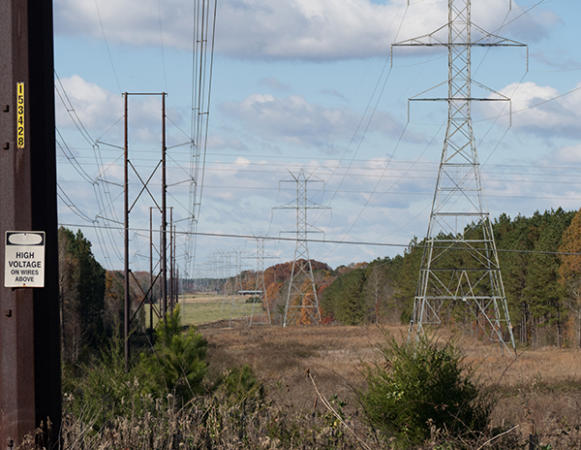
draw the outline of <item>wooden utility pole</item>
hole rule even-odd
[[[2,0],[0,6],[0,127],[0,271],[3,275],[0,285],[0,449],[11,448],[19,443],[25,435],[42,425],[46,435],[45,447],[52,448],[58,444],[61,421],[61,390],[58,270],[56,168],[54,126],[54,86],[52,1]],[[45,235],[44,287],[6,287],[5,266],[5,236],[7,231],[43,231]]]

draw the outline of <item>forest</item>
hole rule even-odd
[[[514,333],[519,343],[526,346],[581,346],[581,230],[581,211],[570,212],[559,209],[535,213],[531,217],[502,215],[495,220],[493,226]],[[318,289],[323,322],[356,325],[371,323],[397,324],[409,322],[424,243],[414,237],[402,255],[353,264],[333,269],[321,262],[312,261]],[[93,258],[90,242],[80,233],[61,228],[59,232],[59,265],[62,313],[62,336],[64,361],[74,362],[92,349],[97,348],[118,332],[122,319],[123,282],[121,272],[107,271]],[[291,268],[290,262],[269,267],[265,271],[266,296],[275,321],[282,311]],[[256,272],[244,271],[237,282],[234,278],[217,281],[218,288],[228,293],[238,283],[245,289],[255,289]],[[137,273],[131,285],[133,298],[140,298],[137,283],[144,275]],[[139,328],[144,327],[143,316]]]
[[[461,348],[452,341],[422,340],[417,348],[396,335],[409,320],[424,243],[413,238],[403,254],[335,268],[312,260],[324,325],[320,327],[244,327],[183,327],[179,308],[159,324],[132,359],[128,371],[124,365],[119,329],[122,323],[123,281],[121,272],[105,270],[93,257],[90,243],[81,232],[59,229],[64,405],[63,441],[68,448],[146,448],[479,448],[495,441],[497,448],[576,448],[580,441],[578,418],[579,381],[573,376],[578,359],[576,350],[555,351],[549,346],[574,347],[580,346],[581,284],[581,213],[556,209],[526,217],[501,215],[493,224],[513,326],[520,347],[514,360],[500,354],[481,358],[485,344],[476,336],[463,339]],[[275,324],[279,323],[291,270],[291,262],[270,266],[264,273],[266,296]],[[227,294],[256,286],[257,272],[245,271],[232,278],[203,283],[206,289],[218,289]],[[136,273],[131,286],[132,299],[140,299],[138,283],[146,284],[145,274]],[[454,327],[470,331],[470,324],[455,316]],[[465,357],[478,358],[478,377]],[[144,314],[138,322],[138,332],[145,330]],[[456,410],[447,413],[451,397]],[[531,430],[524,427],[533,420]]]
[[[536,346],[550,345],[561,346],[581,346],[581,246],[581,212],[567,212],[560,208],[542,213],[537,212],[530,217],[517,216],[512,218],[504,214],[494,221],[493,226],[514,333],[520,344]],[[409,322],[424,243],[413,238],[403,255],[339,268],[335,271],[336,278],[330,285],[321,289],[321,307],[325,315],[344,324],[383,323]]]

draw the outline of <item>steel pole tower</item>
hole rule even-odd
[[[446,132],[432,205],[410,327],[410,332],[421,333],[425,325],[441,323],[444,315],[451,315],[457,312],[459,305],[469,305],[479,326],[486,330],[492,339],[500,341],[506,348],[506,337],[514,350],[515,345],[492,226],[488,212],[483,205],[479,163],[472,126],[471,105],[473,101],[505,101],[509,99],[497,93],[497,97],[476,98],[471,95],[473,83],[494,92],[472,79],[471,61],[472,47],[526,46],[521,43],[494,35],[473,24],[471,18],[471,0],[448,0],[448,23],[432,33],[393,45],[396,46],[443,46],[448,48],[448,96],[443,98],[414,98],[409,100],[442,101],[448,102],[448,118]],[[439,39],[438,32],[447,30],[447,41]]]
[[[149,330],[152,335],[154,330],[153,323],[153,305],[154,293],[153,288],[154,284],[153,271],[153,223],[152,219],[153,207],[149,207],[149,282],[150,286],[149,299]]]
[[[296,243],[289,284],[286,297],[283,324],[283,328],[289,324],[289,319],[296,319],[296,314],[301,312],[300,322],[318,324],[321,319],[317,291],[308,246],[308,233],[312,231],[307,219],[308,209],[330,209],[326,207],[310,203],[308,199],[308,183],[321,181],[306,177],[302,168],[297,176],[290,172],[292,180],[283,180],[283,182],[294,182],[296,186],[296,205],[279,207],[275,209],[296,209],[296,230],[291,233],[296,235]],[[302,284],[305,278],[311,287],[306,292]]]
[[[166,93],[123,92],[124,104],[124,222],[124,319],[123,329],[125,370],[129,371],[131,325],[139,310],[143,307],[154,287],[155,279],[143,295],[137,307],[132,313],[132,303],[130,287],[130,276],[134,279],[136,286],[140,286],[130,268],[130,251],[129,227],[130,215],[140,198],[146,193],[161,213],[162,218],[160,234],[161,239],[160,250],[161,255],[160,268],[162,311],[164,318],[167,311],[167,225],[166,212],[167,208],[166,197],[167,193],[166,170],[166,112],[165,103]],[[161,160],[147,178],[143,178],[129,157],[129,131],[128,104],[129,96],[161,96]],[[161,165],[161,208],[150,188],[149,184]],[[130,203],[129,193],[130,179],[130,173],[137,177],[141,185],[141,188]]]

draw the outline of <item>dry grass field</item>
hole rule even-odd
[[[393,337],[399,341],[407,337],[407,326],[326,326],[312,327],[248,326],[247,316],[252,312],[252,304],[247,304],[244,297],[225,297],[213,295],[197,295],[181,298],[183,324],[196,325],[208,341],[211,372],[216,376],[227,368],[248,364],[265,384],[270,400],[290,410],[306,411],[322,407],[312,384],[306,376],[308,370],[312,374],[322,395],[328,398],[334,395],[347,402],[345,412],[356,420],[359,413],[356,391],[365,387],[363,372],[366,364],[372,364],[381,360],[378,348]],[[435,337],[445,342],[451,340],[461,347],[466,357],[465,361],[474,370],[476,379],[496,400],[493,416],[494,426],[516,426],[523,439],[536,434],[542,443],[551,443],[554,448],[581,448],[581,351],[574,349],[541,348],[537,349],[519,349],[516,355],[502,350],[498,344],[490,343],[440,330]]]
[[[269,395],[272,400],[291,409],[302,411],[318,407],[314,387],[306,377],[307,369],[313,375],[322,394],[328,398],[335,394],[347,402],[346,414],[357,415],[355,391],[364,387],[362,367],[367,364],[380,360],[378,349],[390,336],[403,340],[406,335],[406,327],[363,326],[359,327],[335,326],[305,327],[248,327],[241,322],[200,325],[200,330],[210,343],[210,366],[217,373],[224,368],[248,363],[266,384]],[[547,348],[519,351],[517,358],[502,351],[498,345],[487,344],[465,337],[452,336],[445,332],[440,332],[439,339],[457,341],[466,355],[466,362],[473,367],[479,383],[491,391],[496,401],[493,417],[495,426],[516,426],[524,439],[531,434],[538,434],[544,443],[552,442],[553,448],[581,448],[581,354],[580,350]]]

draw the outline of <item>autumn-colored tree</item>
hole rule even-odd
[[[561,245],[559,251],[565,253],[560,256],[561,264],[558,271],[559,277],[559,281],[565,289],[567,293],[567,297],[566,305],[575,313],[576,319],[576,337],[577,345],[581,348],[581,208],[573,218],[570,225],[563,233]]]

